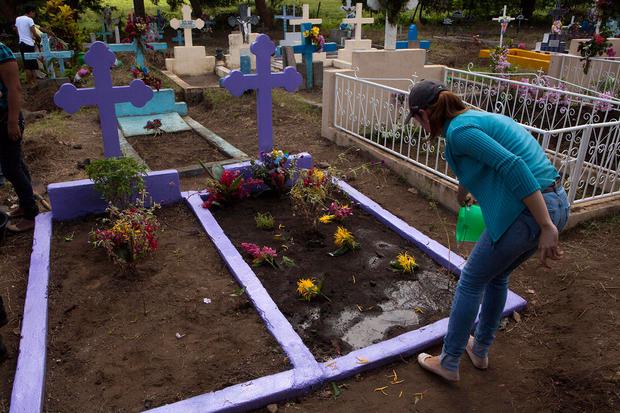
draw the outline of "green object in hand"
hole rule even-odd
[[[482,212],[478,205],[474,205],[470,206],[464,206],[459,209],[456,230],[456,238],[457,242],[477,242],[485,228]]]

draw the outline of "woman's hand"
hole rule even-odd
[[[8,135],[10,139],[14,141],[18,141],[22,136],[22,132],[20,127],[18,121],[12,122],[14,121],[9,121],[8,124]]]
[[[470,206],[477,202],[475,198],[468,191],[464,186],[460,185],[459,186],[457,196],[457,200],[460,206]]]
[[[559,260],[562,258],[563,252],[559,248],[559,234],[556,226],[551,223],[550,225],[546,225],[541,228],[538,247],[540,260],[544,267],[551,268],[546,259]]]

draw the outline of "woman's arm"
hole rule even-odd
[[[539,190],[522,199],[541,229],[538,248],[540,261],[545,267],[550,268],[547,262],[547,258],[555,260],[561,259],[563,253],[559,248],[559,243],[558,230],[552,221],[542,194]]]

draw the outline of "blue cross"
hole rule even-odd
[[[171,40],[180,46],[184,46],[185,43],[184,38],[184,37],[181,30],[177,30],[177,36],[173,38]]]
[[[123,52],[128,53],[135,53],[136,66],[144,66],[144,54],[142,48],[138,47],[137,41],[134,39],[132,43],[108,44],[108,48],[115,53]],[[166,50],[168,47],[167,43],[148,43],[149,46],[153,47],[153,50]]]
[[[109,31],[106,23],[104,18],[102,17],[101,16],[100,20],[102,27],[101,31],[96,33],[98,35],[102,37],[104,42],[107,43],[108,41],[108,36],[112,36],[112,32]]]
[[[310,37],[305,37],[303,33],[312,29],[312,24],[308,23],[301,24],[302,41],[302,45],[293,46],[294,53],[298,53],[302,55],[306,64],[306,85],[309,90],[314,86],[313,75],[313,54],[317,52],[316,46],[311,41]],[[337,51],[338,47],[336,43],[331,42],[329,43],[325,43],[322,51],[327,52]]]
[[[287,11],[287,6],[283,4],[282,9],[282,15],[277,15],[273,17],[277,20],[282,20],[283,22],[283,32],[286,33],[288,28],[288,22],[289,20],[297,18],[299,16],[295,16],[295,9],[293,5],[293,14],[288,16]]]
[[[45,66],[50,76],[50,78],[55,79],[56,77],[53,63],[55,59],[58,61],[61,75],[64,75],[65,70],[64,65],[64,59],[71,59],[74,53],[73,51],[51,51],[49,43],[49,39],[47,33],[41,33],[41,42],[43,50],[42,52],[34,52],[24,53],[24,60],[37,60],[43,56]]]

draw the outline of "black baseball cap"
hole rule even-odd
[[[436,102],[436,101],[441,91],[447,90],[446,86],[439,82],[431,80],[423,80],[416,83],[409,93],[409,113],[404,124],[408,124],[413,116],[417,114],[419,110],[428,108],[431,105]]]

